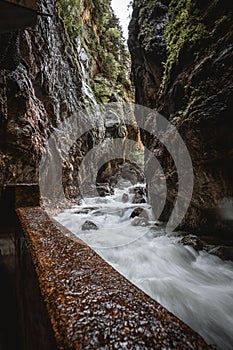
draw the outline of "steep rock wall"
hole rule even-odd
[[[65,13],[61,11],[61,4],[67,8],[66,4],[62,1],[43,1],[38,1],[41,12],[52,16],[39,16],[36,27],[12,33],[5,33],[0,35],[0,152],[0,184],[31,183],[38,183],[38,169],[41,161],[41,157],[47,149],[47,141],[52,133],[58,129],[62,122],[71,116],[76,116],[78,129],[86,120],[91,126],[66,156],[59,154],[63,161],[63,183],[67,197],[75,198],[79,193],[76,175],[78,168],[88,151],[107,137],[113,137],[109,132],[102,115],[95,112],[82,116],[77,113],[88,106],[93,108],[97,105],[96,94],[90,87],[91,81],[99,72],[96,61],[91,59],[87,51],[93,49],[93,43],[90,38],[94,31],[97,35],[99,30],[94,20],[89,1],[79,2],[79,8],[74,2],[72,7],[68,8],[74,12],[65,14],[70,17],[59,18]],[[124,119],[121,115],[115,129],[124,125]],[[97,13],[95,17],[101,26],[103,19]],[[111,95],[115,93],[106,84],[106,92]],[[136,128],[132,127],[132,133],[137,134]],[[78,26],[79,30],[75,32],[76,28],[72,20]],[[78,10],[78,16],[71,14]],[[122,92],[122,96],[127,99],[126,94]],[[56,189],[50,189],[54,192],[56,198]],[[71,38],[70,31],[75,34]]]
[[[86,72],[85,77],[87,82],[91,87],[98,103],[103,103],[133,100],[133,92],[129,77],[130,67],[130,56],[125,44],[119,21],[112,8],[110,0],[58,0],[57,3],[60,15],[65,25],[65,28],[69,43],[74,53],[78,54],[78,59],[82,64]]]
[[[231,218],[218,209],[222,202],[232,197],[233,192],[232,179],[233,122],[232,117],[233,103],[232,69],[233,55],[233,46],[232,7],[230,3],[224,0],[208,1],[159,0],[147,1],[135,0],[132,20],[130,25],[129,46],[132,58],[132,76],[136,91],[136,102],[151,108],[155,108],[177,127],[187,146],[192,159],[195,178],[194,191],[190,207],[182,225],[184,229],[214,233],[214,231],[232,232],[232,227],[228,225]],[[142,132],[144,144],[154,152],[162,165],[166,176],[168,189],[167,204],[161,219],[167,220],[171,212],[177,192],[176,183],[177,179],[175,166],[166,150],[151,136]],[[153,125],[153,119],[149,119],[148,123]],[[151,198],[156,203],[157,198]],[[222,206],[229,207],[229,203]]]
[[[17,42],[11,39],[12,34],[5,34],[8,40],[8,45],[1,45],[1,52],[6,58],[1,67],[1,141],[2,162],[6,167],[3,181],[14,182],[37,182],[37,165],[44,150],[46,141],[52,131],[64,117],[69,115],[82,106],[83,97],[81,88],[82,78],[69,50],[66,45],[65,35],[53,0],[40,3],[42,11],[52,14],[52,17],[40,17],[36,29],[20,31],[17,35]],[[15,58],[17,55],[17,63]]]

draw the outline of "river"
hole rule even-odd
[[[127,183],[122,183],[113,196],[93,198],[86,198],[81,204],[66,210],[54,218],[57,220],[90,246],[112,266],[132,282],[182,320],[201,335],[208,344],[212,344],[223,350],[233,350],[233,262],[224,262],[219,258],[204,251],[195,251],[192,247],[179,244],[180,238],[179,233],[173,234],[165,231],[164,226],[157,226],[153,220],[151,209],[148,204],[132,204],[133,195]],[[149,223],[145,226],[133,226],[132,222],[136,219],[129,218],[135,207],[143,208],[148,213]],[[98,230],[94,229],[86,231],[82,230],[82,226],[88,219],[97,225]],[[124,193],[128,194],[128,202],[122,203],[122,197]]]

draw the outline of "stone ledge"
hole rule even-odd
[[[17,211],[32,257],[33,262],[37,273],[40,286],[47,308],[59,349],[155,349],[211,349],[200,336],[172,314],[131,283],[108,264],[89,247],[66,229],[48,216],[46,212],[38,208],[22,208]]]

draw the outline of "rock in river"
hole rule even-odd
[[[148,214],[146,210],[142,208],[138,207],[134,209],[130,216],[130,218],[140,217],[141,218],[145,218],[146,220],[150,219],[148,218]]]
[[[129,195],[126,193],[124,193],[122,197],[122,201],[123,203],[127,203],[129,200]]]
[[[91,221],[87,220],[87,222],[86,220],[82,226],[82,230],[86,231],[87,230],[98,230],[98,228],[96,224]]]
[[[132,220],[131,225],[134,226],[146,226],[148,224],[148,220],[144,217],[136,217]]]

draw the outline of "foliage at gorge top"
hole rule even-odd
[[[111,0],[58,0],[56,1],[60,16],[64,24],[68,41],[77,59],[77,49],[79,41],[86,52],[90,61],[90,65],[88,75],[89,83],[98,102],[104,103],[122,100],[125,101],[132,99],[133,93],[129,77],[130,67],[130,58],[123,37],[123,33],[118,20],[111,6]]]

